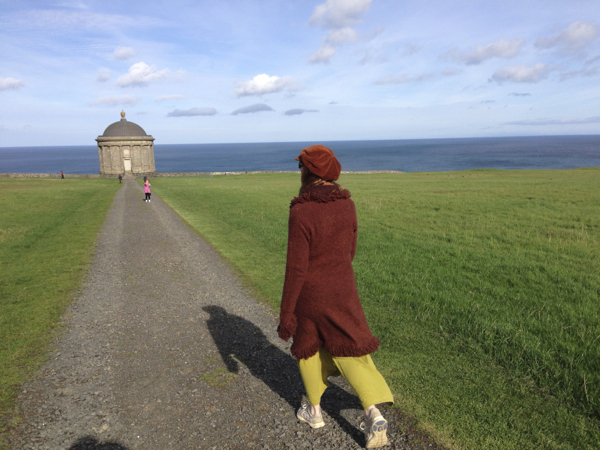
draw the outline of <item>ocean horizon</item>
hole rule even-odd
[[[481,169],[565,169],[600,166],[600,135],[578,135],[574,136],[552,136],[387,140],[280,142],[220,144],[154,144],[156,170],[160,173],[195,172],[223,172],[290,171],[297,170],[297,163],[294,159],[304,147],[318,143],[325,145],[332,149],[338,158],[344,171],[362,171],[395,170],[403,172],[446,171]],[[81,146],[14,147],[0,147],[0,173],[48,173],[99,174],[99,165],[97,145]]]

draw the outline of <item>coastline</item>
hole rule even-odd
[[[256,174],[279,173],[298,173],[297,169],[296,171],[250,171],[204,172],[197,172],[159,173],[149,176],[149,178],[170,177],[197,176],[202,176],[206,177],[234,175]],[[60,178],[60,174],[52,173],[0,173],[0,178]],[[404,172],[393,170],[375,170],[371,171],[342,171],[341,174],[363,174],[392,173],[404,173]],[[101,175],[97,174],[64,174],[64,178],[101,178]],[[104,177],[107,178],[118,178],[116,177]]]

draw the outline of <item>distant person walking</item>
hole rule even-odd
[[[151,202],[150,196],[151,198],[151,192],[150,187],[151,185],[147,177],[144,177],[144,187],[145,197],[144,201],[147,202]]]
[[[320,404],[321,397],[328,386],[328,377],[343,375],[357,394],[365,411],[364,430],[367,448],[377,448],[387,444],[387,424],[376,405],[393,403],[393,397],[387,384],[369,356],[379,348],[380,340],[371,334],[359,298],[352,265],[357,243],[357,220],[354,202],[350,198],[350,192],[336,183],[341,171],[341,166],[331,149],[321,145],[314,145],[302,150],[298,158],[301,175],[300,194],[291,201],[288,231],[287,260],[278,331],[280,337],[286,341],[293,336],[291,354],[296,357],[309,402],[303,403],[297,412],[297,418],[315,428],[324,427]]]
[[[60,175],[61,179],[64,179],[64,174],[62,170],[61,169]]]
[[[122,181],[122,175],[120,174],[118,176],[119,182],[121,185]]]

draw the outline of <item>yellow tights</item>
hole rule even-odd
[[[386,382],[375,366],[369,354],[359,357],[334,357],[322,346],[315,355],[307,359],[298,360],[299,368],[310,404],[316,406],[320,404],[321,397],[328,386],[328,376],[342,376],[347,380],[358,396],[364,409],[377,404],[385,403],[393,404],[393,397]]]

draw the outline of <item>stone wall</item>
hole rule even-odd
[[[206,172],[190,172],[188,173],[156,173],[151,176],[152,177],[174,177],[195,176],[208,177],[212,178],[213,174],[214,173]]]
[[[0,178],[60,178],[60,174],[55,174],[39,173],[35,174],[29,173],[0,173]],[[65,178],[100,178],[100,174],[64,174]]]

